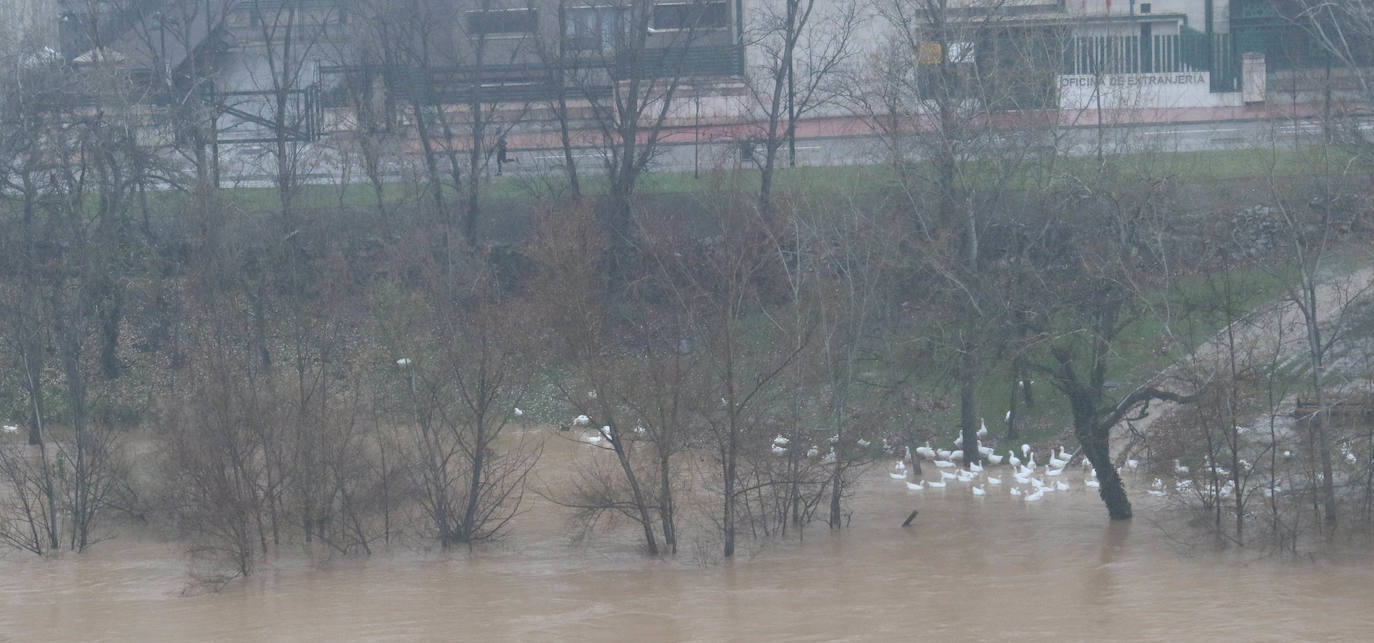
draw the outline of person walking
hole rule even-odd
[[[507,140],[504,134],[499,137],[495,147],[497,159],[497,169],[496,176],[502,176],[504,164],[510,160],[507,154]]]

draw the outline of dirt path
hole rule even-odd
[[[1149,385],[1182,393],[1192,392],[1196,381],[1208,381],[1228,372],[1230,336],[1234,338],[1238,371],[1261,365],[1298,368],[1305,371],[1309,362],[1306,329],[1300,309],[1290,298],[1284,297],[1268,303],[1234,322],[1229,330],[1224,328],[1190,354],[1150,379]],[[1367,267],[1322,279],[1316,292],[1318,315],[1325,339],[1350,327],[1359,308],[1356,304],[1374,292],[1374,268]],[[1173,414],[1181,406],[1172,402],[1154,401],[1147,417],[1129,422],[1123,421],[1113,428],[1116,457],[1119,461],[1132,456],[1149,435],[1154,423]],[[1339,371],[1344,342],[1338,342],[1328,350],[1327,373]],[[1293,400],[1284,400],[1282,407],[1292,406]]]

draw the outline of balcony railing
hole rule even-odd
[[[742,76],[744,69],[744,56],[743,47],[738,45],[714,45],[659,49],[646,49],[641,52],[616,55],[614,73],[616,79],[673,77],[678,76]]]

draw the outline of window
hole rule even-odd
[[[473,35],[488,35],[521,34],[535,33],[537,26],[537,12],[532,9],[514,9],[510,10],[472,11],[466,13],[466,17],[468,32]]]
[[[563,31],[565,47],[576,50],[594,50],[609,51],[614,50],[619,37],[626,27],[627,13],[620,7],[587,7],[585,8],[570,8],[566,10]]]
[[[653,9],[653,25],[656,30],[721,29],[727,28],[729,24],[728,3],[723,1],[713,1],[700,0],[692,2],[664,3],[655,5]]]

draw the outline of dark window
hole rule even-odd
[[[466,13],[467,25],[469,33],[475,35],[514,34],[535,33],[537,24],[537,15],[535,10],[529,9],[516,9],[512,10],[476,11]]]
[[[563,28],[565,46],[571,49],[603,50],[608,51],[612,50],[626,27],[627,14],[620,7],[591,7],[568,9],[565,14],[565,22]]]
[[[666,30],[711,29],[725,28],[729,26],[729,18],[728,3],[721,1],[697,1],[695,2],[669,3],[655,5],[653,12],[653,25],[655,29]]]

